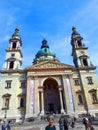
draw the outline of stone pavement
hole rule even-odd
[[[34,124],[30,122],[31,123],[22,124],[24,125],[19,125],[13,128],[13,130],[45,130],[45,128],[48,123],[47,122],[43,122],[38,124],[39,123],[36,124],[35,122]],[[69,127],[69,130],[85,130],[85,128],[83,124],[81,123],[76,123],[76,124],[75,128],[73,128]],[[59,126],[58,123],[55,123],[56,127],[56,130],[59,130]],[[98,130],[98,126],[96,126],[94,125],[95,130]]]
[[[22,124],[18,124],[20,123],[13,125],[15,126],[11,129],[14,130],[45,130],[45,128],[48,124],[48,122],[44,120],[37,119],[37,120],[31,122],[27,122],[27,121]],[[83,124],[81,123],[82,121],[80,123],[76,123],[75,128],[71,128],[69,125],[69,130],[85,130],[85,128]],[[56,130],[59,130],[58,118],[57,120],[56,118],[54,123],[56,127]],[[93,125],[95,129],[96,130],[98,130],[98,120],[97,120],[93,122],[95,124],[97,125]],[[0,127],[1,129],[1,125]]]

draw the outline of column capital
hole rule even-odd
[[[31,80],[34,79],[34,76],[27,76],[27,80]]]
[[[39,86],[38,89],[39,92],[43,92],[43,86]]]
[[[62,91],[63,89],[61,85],[58,86],[59,91]]]

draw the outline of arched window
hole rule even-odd
[[[9,69],[13,69],[14,65],[14,63],[15,62],[11,61],[9,67]]]
[[[80,95],[78,95],[78,100],[80,104],[83,104],[82,96]]]
[[[83,64],[84,66],[88,66],[88,64],[87,59],[83,59]]]
[[[20,107],[24,107],[24,98],[21,98],[20,101]]]
[[[12,49],[15,49],[16,47],[16,43],[15,41],[12,45]]]
[[[81,40],[77,41],[79,47],[83,46],[82,45],[81,41],[79,41]]]

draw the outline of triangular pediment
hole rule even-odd
[[[31,66],[26,69],[45,69],[54,68],[52,69],[57,68],[73,68],[73,66],[65,64],[59,62],[51,61],[44,61],[46,62],[42,62],[32,66]]]

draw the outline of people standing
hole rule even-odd
[[[88,118],[86,117],[84,117],[82,123],[83,121],[84,127],[85,125],[85,130],[88,130],[89,128],[88,122]]]
[[[64,130],[68,130],[68,121],[67,117],[64,117],[63,124],[64,122]]]
[[[90,130],[94,130],[94,128],[92,124],[92,118],[90,114],[88,114],[88,125],[90,129]]]
[[[6,128],[8,129],[6,130],[11,130],[11,128],[12,126],[10,121],[9,121]]]
[[[71,120],[71,125],[70,125],[73,129],[75,127],[75,123],[74,118],[73,116]]]
[[[5,120],[1,126],[1,130],[6,130],[6,123]]]
[[[59,128],[60,130],[64,130],[63,127],[63,121],[62,116],[59,121]]]
[[[48,121],[49,123],[45,128],[45,130],[56,130],[56,126],[54,124],[54,117],[52,116],[50,116]]]

